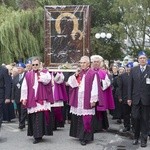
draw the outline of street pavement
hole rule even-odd
[[[54,135],[52,136],[44,136],[42,142],[37,144],[33,144],[33,137],[28,137],[27,134],[27,129],[22,130],[22,131],[18,129],[18,122],[15,118],[11,123],[3,123],[0,133],[0,150],[149,150],[150,148],[150,140],[148,140],[148,145],[146,148],[142,148],[141,149],[140,144],[136,146],[132,145],[132,140],[133,136],[131,132],[123,133],[120,131],[123,127],[123,125],[121,124],[117,124],[115,119],[113,121],[109,115],[109,119],[110,127],[108,131],[98,132],[100,133],[95,133],[94,137],[94,141],[90,143],[85,146],[80,145],[79,141],[76,139],[69,136],[69,129],[70,125],[68,124],[65,125],[65,128],[60,128],[56,131],[54,131]]]

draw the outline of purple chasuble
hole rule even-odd
[[[84,95],[84,109],[91,109],[90,101],[91,97],[92,84],[96,73],[92,69],[88,69],[86,70],[82,70],[80,74],[79,75],[82,81],[83,74],[84,75],[85,73],[85,81],[84,90],[85,88]],[[78,87],[72,88],[70,86],[69,93],[70,98],[69,96],[70,103],[69,101],[70,106],[76,107],[78,106],[77,102],[78,104]]]
[[[99,98],[99,103],[96,108],[97,111],[106,111],[107,109],[111,110],[115,108],[115,107],[112,91],[111,86],[109,87],[105,90],[101,92],[101,87],[99,87],[100,91],[99,89],[100,93],[101,96],[102,93],[103,97],[103,101],[102,102],[100,96]],[[98,74],[100,80],[104,80],[107,73],[106,72],[106,71],[100,69],[96,69],[98,70],[95,70]],[[101,86],[100,83],[99,85]]]
[[[64,82],[60,84],[57,84],[55,81],[54,86],[54,101],[57,101],[55,102],[60,101],[68,101],[68,97],[65,84]]]
[[[32,70],[33,71],[31,71],[27,73],[26,73],[25,77],[27,82],[28,91],[27,104],[27,108],[35,107],[37,106],[36,102],[41,104],[42,105],[44,100],[51,103],[54,103],[53,97],[52,88],[51,82],[50,82],[46,85],[45,85],[41,82],[38,83],[37,93],[35,97],[35,91],[33,87],[34,85],[34,81],[35,73],[39,74],[37,73],[39,72],[36,72]],[[46,73],[48,71],[45,69],[40,72]]]

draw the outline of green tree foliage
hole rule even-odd
[[[139,50],[149,49],[146,46],[147,43],[146,38],[149,37],[150,39],[149,29],[150,31],[150,25],[149,27],[150,21],[150,1],[148,0],[131,0],[125,1],[115,0],[115,2],[112,9],[113,9],[114,12],[118,12],[119,11],[122,17],[120,22],[118,25],[118,33],[119,31],[122,35],[121,39],[123,40],[123,39],[127,38],[131,43],[132,44],[127,47],[131,49],[130,50],[131,54],[136,55]]]
[[[14,9],[17,8],[16,4],[16,0],[0,0],[0,5],[10,6],[14,8]]]
[[[44,34],[43,27],[43,19],[42,21],[43,15],[43,9],[39,8],[32,10],[29,9],[25,11],[21,9],[16,11],[11,7],[7,7],[3,5],[1,6],[0,7],[0,53],[2,57],[0,58],[0,62],[5,62],[9,63],[20,58],[24,59],[30,56],[37,55],[39,55],[43,50],[43,39],[44,41],[43,32]]]
[[[112,0],[93,0],[90,5],[92,6],[92,22],[91,20],[92,25],[91,36],[91,40],[92,52],[98,54],[99,54],[105,58],[105,59],[109,59],[108,60],[121,58],[122,54],[123,56],[121,49],[121,43],[118,39],[119,36],[120,38],[120,33],[112,27],[120,22],[121,16],[119,12],[116,12],[112,11],[112,9],[114,1]],[[95,34],[98,33],[102,33],[100,32],[111,33],[112,35],[111,39],[104,39],[100,38],[99,40],[95,38]]]

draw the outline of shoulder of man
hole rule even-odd
[[[146,65],[148,66],[146,67],[150,69],[150,65]]]
[[[140,66],[136,66],[132,68],[131,69],[131,70],[135,70],[139,69]]]
[[[8,73],[8,69],[5,67],[1,66],[0,69],[0,71],[4,73],[4,74],[7,73]]]

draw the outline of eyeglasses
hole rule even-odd
[[[32,66],[38,66],[40,64],[32,64]]]

